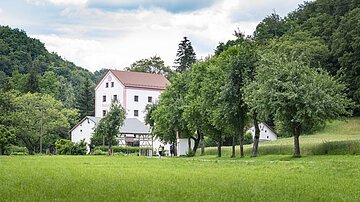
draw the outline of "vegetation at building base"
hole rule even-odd
[[[55,200],[76,201],[102,201],[105,195],[107,201],[166,201],[170,200],[183,201],[246,201],[250,200],[273,201],[323,201],[357,201],[359,195],[360,177],[360,155],[342,156],[334,155],[305,157],[300,159],[287,156],[270,155],[260,157],[256,159],[248,157],[230,160],[226,158],[215,159],[191,158],[151,158],[132,156],[117,156],[110,158],[95,156],[0,156],[0,188],[1,201],[51,201]]]
[[[104,139],[104,141],[108,146],[108,155],[112,155],[113,151],[112,147],[119,133],[120,128],[123,124],[126,117],[126,113],[122,106],[121,105],[117,100],[113,100],[111,104],[109,112],[100,120],[95,129],[92,139]]]

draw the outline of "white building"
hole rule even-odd
[[[90,143],[90,139],[94,131],[95,126],[101,118],[105,116],[110,109],[111,103],[114,99],[119,101],[126,112],[126,119],[123,126],[120,130],[120,136],[118,138],[120,145],[130,145],[147,147],[151,144],[154,148],[162,143],[157,140],[153,140],[149,133],[150,133],[149,126],[144,125],[145,109],[147,104],[155,103],[158,99],[160,94],[170,82],[163,76],[158,74],[153,74],[138,72],[130,72],[115,70],[109,70],[100,81],[95,88],[95,117],[85,117],[75,126],[70,130],[71,136],[71,140],[74,142],[78,142],[84,138],[86,143]]]
[[[266,124],[265,123],[261,123],[259,124],[260,134],[259,141],[273,141],[277,140],[277,135],[273,129]],[[255,127],[253,126],[246,132],[251,132],[253,138],[254,140],[255,132]]]
[[[109,110],[112,100],[116,98],[127,112],[126,118],[137,118],[144,123],[145,111],[146,104],[154,103],[158,99],[160,94],[170,82],[163,76],[158,74],[153,74],[138,72],[131,72],[115,70],[109,70],[97,85],[95,89],[95,117],[104,117]]]

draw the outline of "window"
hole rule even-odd
[[[148,98],[148,102],[151,103],[152,101],[152,97],[150,95]]]
[[[103,117],[106,116],[106,110],[103,110]]]
[[[265,130],[265,133],[267,133],[267,130]]]
[[[136,94],[134,97],[134,101],[137,102],[138,102],[138,98],[139,98]]]
[[[114,87],[114,82],[111,82],[111,87]]]
[[[107,81],[106,86],[107,89],[109,87],[109,83]]]
[[[106,102],[106,96],[104,94],[103,98],[103,102]]]
[[[113,98],[116,102],[117,100],[117,95],[114,95]]]
[[[137,117],[138,117],[138,110],[134,110],[134,116]]]
[[[82,132],[82,130],[79,131]]]
[[[267,136],[267,139],[269,139],[269,136]]]

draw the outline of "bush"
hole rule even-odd
[[[252,134],[251,132],[246,132],[244,135],[244,142],[245,146],[247,144],[252,144],[253,143],[253,139]]]
[[[60,139],[55,142],[55,146],[57,151],[57,154],[64,155],[84,155],[87,153],[87,149],[86,144],[84,139],[79,142],[80,143],[75,143],[69,140],[64,139]]]
[[[141,148],[141,154],[144,155],[148,154],[148,151],[151,150],[151,147],[141,147],[125,146],[112,146],[113,152],[115,154],[132,154],[139,153]],[[108,150],[108,146],[95,146],[93,154],[96,155],[100,155],[100,154],[95,154],[95,150],[98,153],[101,151],[101,152],[105,152],[107,155]]]
[[[29,153],[27,148],[25,147],[21,147],[13,145],[9,146],[7,149],[7,153],[11,155],[28,155]]]

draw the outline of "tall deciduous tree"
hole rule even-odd
[[[261,59],[260,65],[257,69],[255,80],[245,89],[246,99],[246,103],[264,119],[271,114],[275,114],[275,121],[285,126],[287,130],[293,134],[294,138],[294,156],[300,156],[300,152],[299,137],[304,127],[314,127],[320,124],[324,124],[328,120],[339,118],[351,114],[349,109],[352,105],[351,101],[344,95],[345,86],[337,81],[322,70],[315,70],[300,62],[293,60],[289,60],[273,54],[268,54]]]
[[[195,63],[196,59],[196,55],[191,44],[190,40],[186,37],[184,37],[182,41],[179,43],[179,47],[176,56],[178,58],[176,58],[174,63],[177,64],[176,69],[177,72],[183,72],[191,68],[192,64]]]
[[[115,141],[115,138],[118,136],[120,127],[122,126],[126,117],[125,111],[124,110],[119,102],[115,100],[113,100],[111,105],[110,110],[106,115],[106,116],[101,119],[99,123],[98,123],[94,133],[94,138],[100,139],[98,138],[104,137],[106,142],[108,145],[108,155],[112,155],[112,146]]]
[[[151,57],[148,59],[142,59],[135,62],[130,65],[130,67],[126,67],[125,69],[126,71],[141,72],[156,74],[160,74],[166,77],[166,78],[170,78],[173,73],[170,67],[166,66],[164,62],[160,57],[155,55],[156,56]]]
[[[222,95],[224,100],[223,107],[223,111],[224,119],[228,124],[233,134],[232,149],[232,157],[235,157],[235,144],[239,138],[240,142],[240,154],[242,158],[244,155],[243,146],[244,134],[244,130],[247,118],[248,109],[246,104],[244,100],[243,89],[247,83],[251,81],[255,73],[255,68],[258,58],[255,46],[251,41],[243,39],[242,43],[235,47],[231,47],[227,50],[220,54],[219,60],[222,67],[226,69],[226,75],[225,84]]]
[[[61,102],[46,94],[35,93],[35,94],[28,93],[26,94],[17,96],[13,100],[13,104],[16,109],[9,118],[7,117],[14,127],[16,136],[18,141],[16,144],[26,146],[31,153],[42,152],[39,147],[48,148],[56,139],[64,136],[70,128],[70,125],[68,121],[70,115],[77,115],[77,110],[71,111],[65,111]]]

